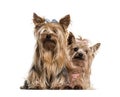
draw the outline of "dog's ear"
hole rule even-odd
[[[93,54],[94,53],[98,50],[101,44],[102,43],[98,43],[89,48],[92,50]]]
[[[46,19],[42,18],[35,13],[33,13],[33,22],[35,25],[40,24],[45,22],[45,20]]]
[[[66,15],[66,16],[60,19],[59,22],[65,29],[67,29],[70,23],[70,15]]]
[[[75,43],[75,38],[72,32],[70,32],[67,40],[67,44],[70,45],[73,43]]]

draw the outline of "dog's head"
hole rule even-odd
[[[90,42],[86,39],[82,39],[81,37],[77,39],[75,39],[74,35],[71,33],[70,32],[68,39],[68,47],[70,58],[75,66],[85,67],[83,66],[87,67],[85,66],[86,64],[88,68],[89,67],[91,65],[92,61],[95,56],[96,51],[99,49],[100,45],[100,43],[98,43],[94,45],[89,47],[88,43]]]
[[[59,22],[46,22],[44,18],[41,17],[34,13],[33,16],[33,21],[35,26],[35,30],[34,33],[36,38],[39,45],[46,50],[48,50],[52,51],[59,47],[63,46],[66,42],[67,33],[67,29],[70,23],[70,17],[71,16],[67,15],[59,20]]]

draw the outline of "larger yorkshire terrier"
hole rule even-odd
[[[67,52],[67,29],[70,23],[70,17],[71,16],[67,15],[59,20],[59,22],[56,21],[52,22],[46,22],[44,18],[41,17],[34,13],[33,16],[33,20],[35,27],[34,36],[35,34],[36,42],[36,46],[33,63],[28,75],[27,80],[26,78],[24,85],[20,88],[23,89],[62,89],[66,83],[67,78],[66,67],[69,64]]]

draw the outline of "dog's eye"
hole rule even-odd
[[[52,32],[57,33],[57,30],[55,29],[52,30],[54,31]]]
[[[43,32],[47,32],[46,28],[45,30],[44,28]]]
[[[75,46],[74,51],[78,51],[78,47],[76,47]]]
[[[88,53],[88,50],[85,50],[86,54]]]

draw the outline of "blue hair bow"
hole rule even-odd
[[[52,21],[53,23],[57,23],[59,22],[55,19],[53,19]]]
[[[51,23],[49,22],[53,23],[57,23],[59,22],[55,19],[52,19],[52,21],[48,20],[50,19],[45,19],[46,23]]]

